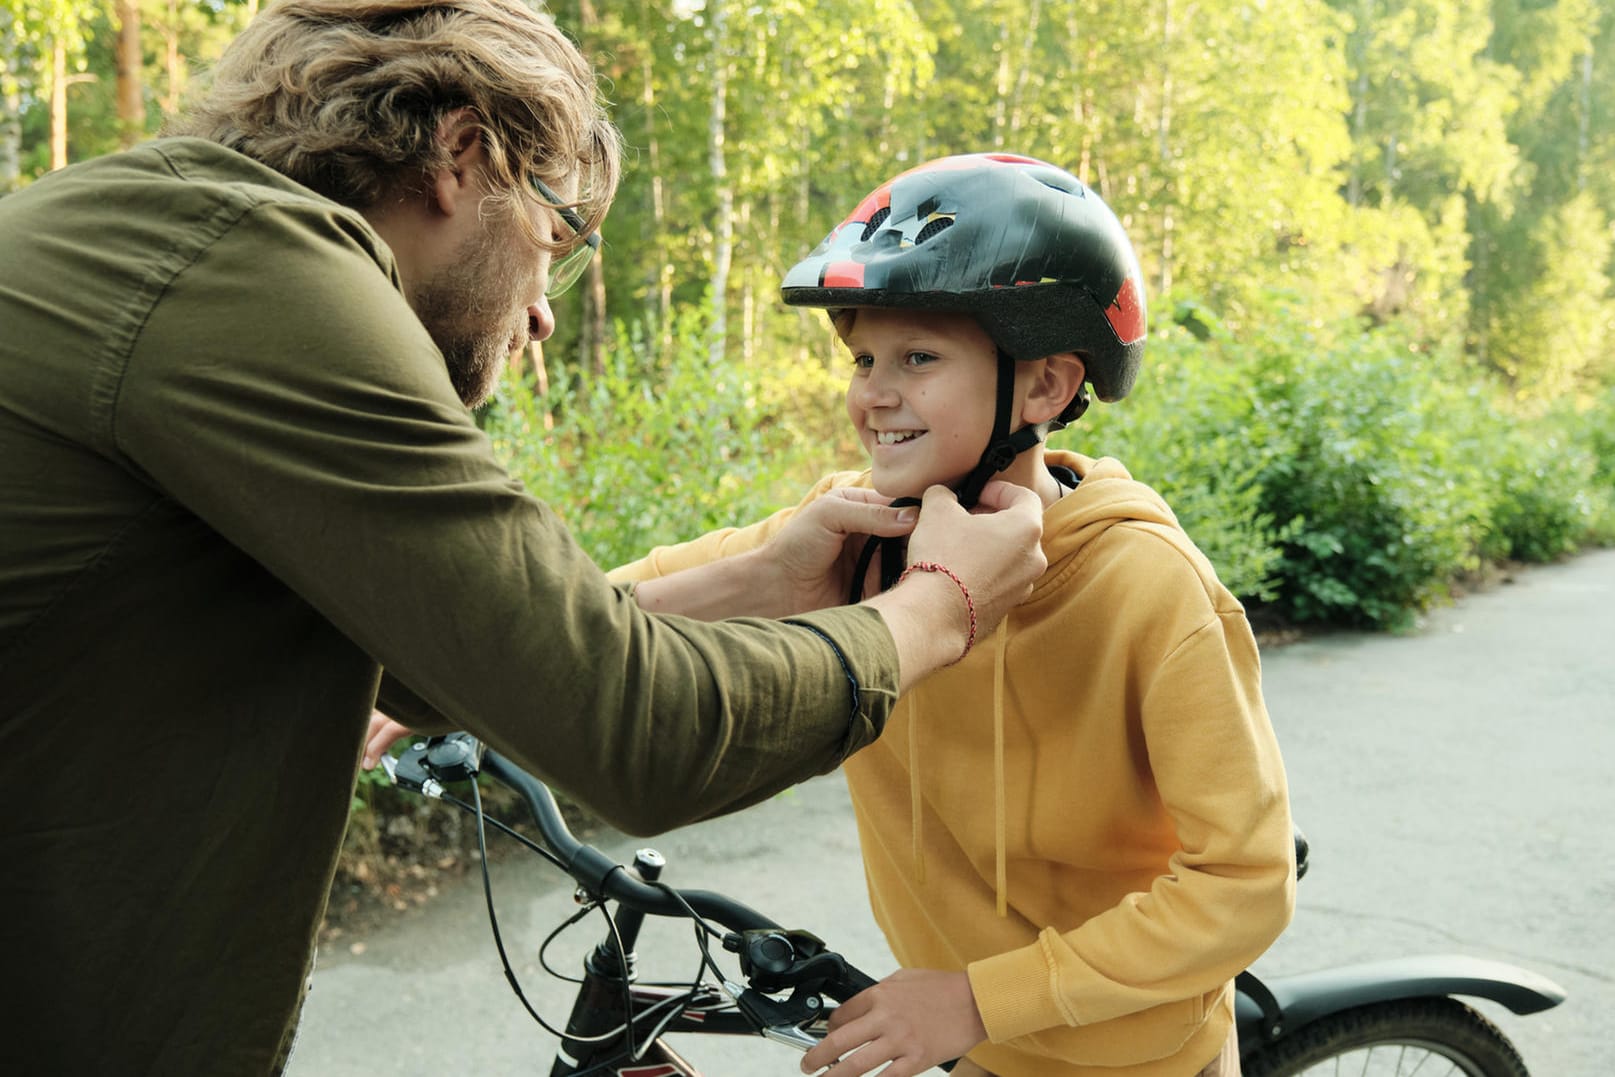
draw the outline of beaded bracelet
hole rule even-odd
[[[965,583],[952,571],[942,564],[931,561],[918,561],[907,566],[896,581],[900,585],[911,573],[917,571],[938,573],[947,577],[957,586],[966,603],[969,620],[968,636],[963,651],[951,664],[957,663],[969,654],[975,642],[977,633],[977,617],[972,597]]]

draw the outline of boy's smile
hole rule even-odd
[[[996,347],[972,316],[956,313],[862,307],[846,315],[844,338],[855,361],[846,396],[847,414],[872,462],[874,488],[888,496],[919,496],[930,484],[957,484],[976,465],[992,433],[996,387]]]
[[[991,440],[997,403],[998,349],[973,316],[961,313],[889,308],[856,308],[840,312],[835,323],[854,358],[846,395],[847,414],[871,461],[872,485],[887,497],[920,497],[931,484],[956,488],[978,465]],[[1084,378],[1084,363],[1072,353],[1016,363],[1011,428],[1053,420],[1077,392]],[[1061,489],[1043,465],[1041,444],[1021,453],[998,477],[1037,491],[1047,507],[1060,498]]]

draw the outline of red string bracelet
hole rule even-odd
[[[965,583],[952,571],[942,564],[932,561],[918,561],[907,566],[896,581],[900,585],[910,574],[916,571],[938,573],[950,579],[958,588],[966,604],[969,620],[968,636],[963,650],[954,663],[963,660],[971,650],[977,637],[977,617],[972,597]]]

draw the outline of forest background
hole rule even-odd
[[[585,282],[557,302],[558,334],[528,352],[480,420],[514,471],[559,511],[602,565],[791,503],[824,470],[862,466],[838,404],[849,362],[821,313],[783,307],[778,281],[867,191],[902,168],[947,153],[1002,149],[1053,160],[1091,184],[1123,220],[1145,268],[1151,323],[1143,376],[1126,402],[1097,406],[1053,444],[1119,458],[1166,496],[1231,588],[1257,612],[1292,622],[1400,629],[1490,564],[1557,558],[1615,533],[1615,5],[1586,0],[775,0],[564,0],[549,8],[592,60],[630,149],[624,182]],[[257,5],[256,0],[0,0],[0,196],[66,164],[153,136]]]

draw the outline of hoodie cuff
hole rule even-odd
[[[1040,939],[1029,946],[999,954],[968,964],[967,971],[978,1009],[991,1042],[1000,1043],[1049,1028],[1074,1025],[1058,1003],[1055,987],[1055,971]]]

